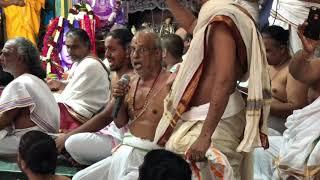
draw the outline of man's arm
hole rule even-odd
[[[195,16],[193,15],[191,11],[187,9],[182,5],[180,3],[178,0],[166,0],[167,4],[170,11],[181,25],[185,30],[191,34],[193,34],[193,30],[197,22],[197,20]]]
[[[286,118],[290,115],[292,114],[293,110],[299,109],[304,107],[307,103],[307,95],[308,89],[307,85],[304,84],[296,80],[289,74],[288,74],[286,87],[287,99],[287,103],[285,103],[275,100],[272,101],[271,106],[270,113],[277,116],[284,118]]]
[[[303,25],[298,26],[298,34],[303,46],[303,50],[301,50],[294,55],[293,59],[289,65],[289,71],[292,76],[296,79],[308,85],[312,85],[317,82],[320,78],[320,61],[310,60],[313,56],[316,48],[319,44],[320,41],[316,41],[308,38],[304,36],[304,30],[308,24],[304,23]]]
[[[212,90],[210,100],[210,104],[209,111],[205,120],[200,134],[198,138],[189,150],[190,154],[188,155],[191,160],[195,161],[199,161],[204,159],[205,154],[210,145],[211,141],[211,137],[217,126],[224,112],[228,102],[230,94],[232,93],[235,87],[236,81],[236,65],[237,67],[236,58],[236,45],[232,35],[230,31],[226,25],[222,24],[217,24],[213,30],[211,27],[211,32],[209,38],[209,42],[207,52],[212,53],[206,61],[210,61],[214,62],[214,67],[210,69],[207,69],[213,77],[215,77],[210,88]]]
[[[24,1],[20,0],[10,0],[8,1],[0,0],[0,7],[7,7],[11,5],[24,6],[25,5]]]
[[[52,91],[63,91],[67,85],[68,83],[63,81],[51,79],[48,79],[47,82],[47,84]]]
[[[19,116],[21,108],[16,108],[5,112],[1,114],[0,115],[0,130],[5,128],[11,125],[11,124],[16,118],[18,114]]]
[[[58,136],[58,138],[54,141],[56,141],[56,145],[59,152],[64,148],[65,140],[66,142],[67,138],[73,135],[78,133],[89,132],[96,132],[102,129],[106,126],[112,122],[112,120],[111,115],[114,104],[114,100],[113,100],[111,101],[110,101],[104,109],[104,110],[99,113],[89,120],[77,128],[73,130],[66,134],[62,134]]]
[[[305,51],[306,50],[299,50],[294,56],[289,66],[289,71],[295,79],[299,80],[300,81],[309,85],[313,84],[320,79],[320,61],[318,60],[311,60],[311,57],[313,57],[313,54]]]

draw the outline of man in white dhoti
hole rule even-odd
[[[165,111],[156,132],[155,139],[159,144],[166,144],[166,148],[180,154],[186,154],[192,162],[202,161],[211,146],[216,148],[226,155],[232,167],[236,179],[251,179],[252,167],[246,153],[251,151],[258,146],[267,146],[267,127],[266,120],[268,116],[270,106],[267,102],[270,98],[270,91],[269,78],[266,71],[267,60],[264,45],[253,19],[243,7],[231,0],[219,0],[197,1],[202,6],[197,19],[176,0],[166,0],[171,11],[180,22],[193,36],[190,47],[181,66],[171,91],[165,101]],[[244,112],[245,104],[240,94],[235,88],[236,80],[245,79],[250,71],[249,81],[246,118]]]
[[[297,29],[298,25],[303,23],[307,18],[308,17],[309,9],[312,6],[320,7],[319,0],[274,0],[273,3],[270,16],[269,19],[269,24],[272,25],[277,25],[282,27],[290,31],[290,41],[289,39],[291,53],[293,54],[297,52],[298,50],[302,49],[302,45],[297,33]]]
[[[302,109],[294,111],[292,115],[288,117],[285,125],[287,129],[282,136],[270,138],[270,147],[267,151],[257,150],[255,153],[255,179],[263,180],[272,179],[286,179],[291,176],[292,176],[298,179],[314,179],[320,170],[320,153],[319,140],[320,134],[318,128],[320,112],[319,106],[320,102],[319,96],[320,76],[320,61],[314,56],[316,48],[319,42],[303,37],[303,32],[304,26],[299,26],[298,34],[302,42],[304,48],[295,54],[289,66],[289,71],[294,78],[308,85],[318,94],[318,98],[311,104]]]
[[[160,40],[157,34],[149,32],[137,32],[134,37],[131,44],[131,62],[136,73],[131,79],[129,84],[130,88],[121,107],[118,117],[114,120],[118,128],[128,124],[130,132],[124,135],[121,145],[115,149],[114,153],[109,157],[77,173],[73,178],[76,180],[80,179],[97,180],[103,179],[114,180],[132,180],[137,179],[139,175],[138,170],[144,159],[145,154],[150,150],[162,148],[152,141],[156,128],[163,112],[163,100],[169,91],[170,87],[170,83],[166,83],[169,79],[170,73],[162,69],[161,64],[161,58],[162,54]],[[114,102],[114,98],[101,113],[99,113],[91,122],[108,119],[110,123],[112,109]],[[120,81],[114,88],[113,92],[114,96],[123,95],[123,90],[128,89],[128,85],[124,85]]]
[[[37,50],[30,41],[23,38],[18,38],[7,41],[1,52],[0,59],[0,64],[6,72],[11,73],[15,79],[6,86],[0,98],[0,156],[3,157],[12,156],[16,155],[20,139],[22,135],[31,130],[37,130],[49,133],[57,133],[59,129],[59,125],[60,115],[58,106],[50,90],[44,81],[45,75],[45,71],[41,68],[39,52]]]
[[[88,128],[87,124],[90,124],[91,120],[87,120],[89,121],[79,127],[69,132],[64,134],[60,134],[56,141],[59,152],[65,147],[67,151],[75,161],[79,163],[79,164],[90,165],[101,160],[106,158],[111,155],[111,150],[121,142],[124,134],[127,130],[127,127],[119,129],[113,122],[109,125],[103,124],[96,125]],[[108,59],[111,72],[111,83],[113,87],[125,73],[130,76],[134,73],[133,72],[130,60],[129,47],[133,36],[131,32],[127,29],[117,29],[107,34],[105,41],[105,47],[106,51],[105,56]],[[105,119],[102,119],[105,123]]]
[[[67,83],[55,80],[49,80],[48,83],[49,87],[53,90],[62,90],[62,94],[56,94],[56,99],[59,103],[61,115],[61,122],[60,129],[68,131],[74,129],[88,120],[100,110],[110,98],[110,82],[108,78],[108,71],[100,59],[90,54],[90,39],[87,33],[81,29],[74,29],[67,32],[66,45],[69,54],[74,63],[70,71],[67,81]]]

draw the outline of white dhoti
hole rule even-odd
[[[142,163],[144,162],[144,157],[149,151],[162,148],[152,142],[148,140],[144,140],[133,136],[129,133],[126,133],[122,143],[115,151],[111,156],[105,159],[94,164],[87,168],[80,171],[74,175],[73,180],[106,180],[104,179],[113,180],[134,180],[138,179],[139,175],[139,168]]]
[[[293,111],[293,114],[288,117],[285,125],[287,128],[283,135],[283,142],[280,150],[279,155],[275,164],[277,168],[274,174],[274,178],[280,177],[282,179],[287,179],[290,175],[298,179],[313,179],[316,174],[320,172],[320,145],[319,141],[320,137],[320,133],[319,129],[320,123],[319,119],[320,115],[320,97],[311,104],[307,106],[302,109]]]
[[[283,141],[283,137],[281,136],[269,136],[269,148],[265,150],[261,148],[258,148],[254,150],[253,154],[254,164],[253,162],[254,170],[254,180],[271,180],[274,172],[275,171],[275,167],[274,163],[279,154],[280,149]]]
[[[102,160],[112,155],[112,149],[119,145],[123,138],[124,133],[128,130],[126,127],[118,129],[114,123],[112,123],[99,132],[93,133],[81,133],[73,135],[68,138],[65,143],[65,147],[67,151],[75,161],[81,164],[86,165],[90,165]]]
[[[5,133],[9,133],[0,138],[0,155],[5,158],[7,157],[9,158],[14,157],[16,156],[20,141],[21,137],[26,133],[32,130],[44,131],[40,128],[41,127],[36,126],[32,127],[23,129],[16,129],[10,132],[11,131],[3,130],[0,132]]]

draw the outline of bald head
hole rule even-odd
[[[147,48],[161,49],[161,40],[157,33],[149,31],[138,31],[135,35],[132,42],[139,41],[144,41],[145,46],[149,47]]]

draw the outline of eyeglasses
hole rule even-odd
[[[135,53],[140,54],[146,54],[147,52],[151,52],[149,51],[156,49],[154,48],[147,48],[143,47],[137,48],[131,46],[130,48],[129,46],[130,53],[131,55]]]

